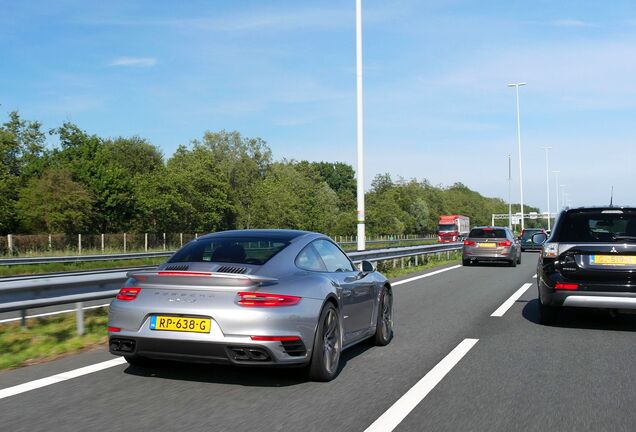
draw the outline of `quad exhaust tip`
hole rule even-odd
[[[110,351],[130,353],[134,352],[135,348],[135,341],[126,339],[111,339],[109,345]]]
[[[263,349],[250,347],[229,347],[228,349],[233,359],[237,361],[254,361],[259,362],[268,361],[271,359],[269,353]]]

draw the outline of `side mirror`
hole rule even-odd
[[[547,238],[548,238],[546,234],[544,233],[537,233],[532,236],[532,241],[534,244],[541,245],[546,242]]]
[[[370,261],[364,260],[361,262],[361,266],[362,272],[366,273],[370,273],[376,271],[376,265]]]

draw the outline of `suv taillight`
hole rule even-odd
[[[578,284],[574,283],[567,283],[557,282],[555,285],[555,289],[558,290],[577,290],[579,286]]]

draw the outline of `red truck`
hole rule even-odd
[[[470,229],[470,220],[468,217],[460,215],[441,215],[439,217],[437,233],[438,235],[438,243],[445,243],[461,241],[468,236]]]

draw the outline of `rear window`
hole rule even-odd
[[[558,241],[565,242],[624,242],[636,241],[636,212],[619,212],[619,210],[608,210],[604,212],[572,212],[564,215],[564,219],[560,227],[558,237]]]
[[[491,228],[476,228],[470,231],[469,237],[474,238],[507,238],[505,229]]]
[[[531,239],[535,234],[544,232],[544,231],[540,229],[535,229],[537,230],[524,230],[522,236],[523,239]]]
[[[188,244],[174,254],[168,262],[172,263],[179,262],[216,262],[242,264],[249,264],[260,265],[265,263],[290,243],[276,239],[250,238],[216,238],[212,237],[197,240]]]

